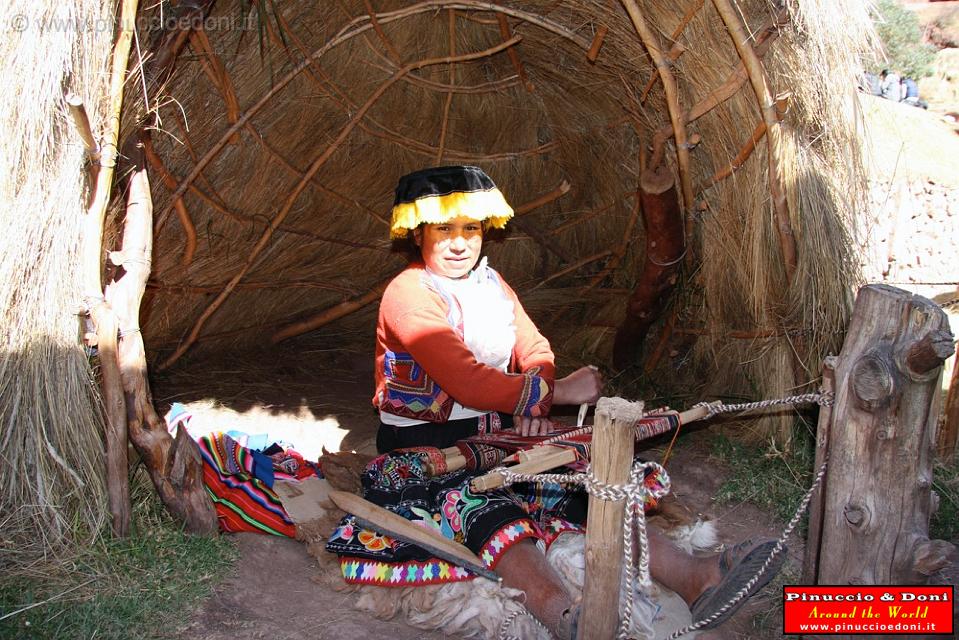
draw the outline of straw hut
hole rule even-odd
[[[3,148],[14,171],[3,177],[7,242],[0,275],[7,331],[0,377],[0,478],[4,513],[60,541],[79,520],[95,531],[108,500],[103,475],[125,475],[126,428],[166,502],[198,530],[206,515],[185,450],[166,434],[147,389],[147,373],[203,366],[204,359],[226,352],[267,360],[275,344],[295,342],[371,356],[377,296],[407,258],[388,242],[388,215],[397,176],[436,164],[476,164],[487,170],[518,211],[508,233],[487,243],[490,261],[507,277],[556,349],[561,368],[592,361],[619,373],[614,383],[690,404],[708,396],[775,398],[816,384],[821,357],[839,349],[856,277],[848,236],[866,184],[857,150],[855,76],[872,36],[867,4],[852,0],[663,0],[483,2],[468,0],[287,2],[283,0],[33,3],[15,0],[7,14],[25,21],[4,48],[5,96]],[[785,414],[772,425],[780,441],[788,441],[792,418]],[[92,133],[84,145],[82,105]]]

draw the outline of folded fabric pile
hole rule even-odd
[[[259,434],[246,434],[235,431],[210,432],[197,436],[191,435],[198,444],[204,462],[203,477],[206,488],[213,501],[221,530],[228,532],[248,531],[290,537],[295,537],[295,526],[285,511],[279,498],[272,488],[276,480],[298,480],[313,475],[322,476],[319,467],[292,448],[274,443],[266,444],[266,438]],[[174,403],[165,417],[168,429],[173,433],[179,428],[189,429],[190,413],[181,403]],[[256,445],[262,448],[254,448],[248,445]]]

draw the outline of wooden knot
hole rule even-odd
[[[843,509],[843,515],[848,524],[855,528],[860,529],[864,528],[868,524],[869,518],[868,510],[865,506],[852,503],[847,503]]]
[[[952,333],[946,328],[941,328],[925,335],[918,340],[912,342],[901,350],[901,369],[915,381],[926,381],[939,375],[938,369],[943,363],[954,351],[954,343]]]
[[[864,410],[871,412],[886,405],[892,396],[895,389],[895,378],[892,370],[886,358],[877,353],[870,353],[860,358],[853,367],[850,377],[850,384],[857,405]]]

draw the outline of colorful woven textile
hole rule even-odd
[[[384,454],[370,463],[362,479],[365,498],[398,514],[418,525],[432,529],[472,550],[487,567],[493,568],[508,548],[522,539],[534,537],[550,542],[562,531],[583,529],[573,522],[583,520],[585,515],[585,493],[568,491],[559,485],[515,485],[509,490],[473,493],[468,486],[474,474],[466,470],[430,477],[425,467],[428,457],[419,450]],[[348,582],[394,586],[406,586],[473,579],[474,575],[430,556],[418,547],[358,526],[352,516],[347,516],[329,539],[326,550],[340,554],[342,574]]]
[[[295,526],[287,515],[278,497],[271,487],[275,478],[292,479],[317,474],[317,468],[294,451],[279,449],[271,455],[252,451],[239,445],[233,438],[222,433],[213,433],[197,439],[203,460],[203,478],[208,493],[213,501],[221,530],[228,532],[248,531],[290,537],[295,537]]]

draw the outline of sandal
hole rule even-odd
[[[723,551],[719,559],[720,577],[719,583],[705,590],[693,603],[690,608],[694,625],[707,620],[698,630],[714,629],[727,620],[753,595],[772,580],[782,567],[785,561],[785,545],[772,560],[766,570],[744,596],[721,613],[716,614],[735,597],[758,572],[772,554],[777,544],[776,540],[766,540],[758,542],[747,540]]]

